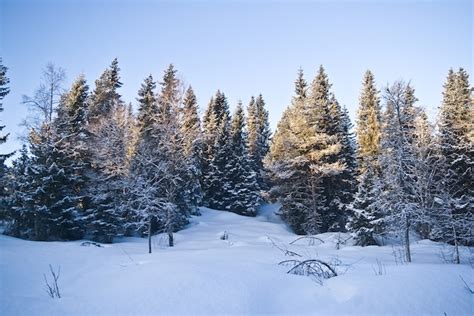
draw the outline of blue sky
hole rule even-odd
[[[202,111],[217,89],[225,91],[232,109],[240,98],[246,105],[251,95],[263,94],[270,112],[271,126],[275,127],[284,108],[290,103],[297,69],[303,67],[308,81],[312,80],[319,65],[324,64],[338,101],[348,107],[353,119],[357,106],[362,77],[366,69],[373,70],[379,89],[398,79],[410,80],[415,88],[419,103],[425,107],[433,121],[441,100],[442,86],[449,68],[464,67],[472,77],[473,47],[473,1],[204,1],[95,1],[81,0],[45,1],[0,0],[0,55],[9,70],[11,92],[3,101],[5,109],[0,118],[12,134],[7,145],[2,145],[1,152],[20,148],[20,142],[14,137],[22,131],[18,125],[27,112],[21,101],[21,94],[32,95],[39,83],[42,68],[49,62],[66,68],[68,86],[79,73],[84,73],[92,89],[94,81],[116,56],[119,60],[123,85],[120,91],[126,101],[135,102],[136,93],[143,79],[150,73],[159,78],[169,63],[174,63],[184,81],[194,87]]]

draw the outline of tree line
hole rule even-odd
[[[265,201],[281,202],[280,216],[299,234],[313,234],[331,231],[350,231],[361,246],[383,244],[384,237],[397,232],[405,245],[407,261],[411,260],[410,233],[415,232],[423,238],[448,242],[456,246],[473,242],[473,220],[472,164],[474,136],[472,126],[473,100],[466,70],[448,71],[437,124],[430,123],[422,107],[416,105],[415,91],[411,84],[398,81],[378,92],[373,73],[367,71],[363,79],[355,130],[350,120],[347,109],[338,103],[323,65],[309,85],[304,77],[303,70],[298,71],[292,102],[284,112],[273,135],[270,131],[266,106],[262,95],[252,97],[245,110],[240,101],[231,115],[225,94],[219,91],[212,97],[201,120],[195,94],[191,86],[185,86],[177,77],[177,70],[170,64],[159,83],[150,75],[142,84],[137,96],[138,112],[134,113],[131,105],[124,102],[118,91],[121,86],[119,65],[116,58],[96,81],[92,93],[83,75],[78,77],[68,91],[62,91],[64,71],[50,64],[46,67],[41,85],[33,97],[24,97],[23,102],[36,112],[25,124],[29,131],[26,144],[10,168],[3,163],[10,155],[1,155],[1,217],[8,222],[6,234],[36,240],[66,240],[88,238],[102,242],[112,242],[114,237],[134,235],[148,236],[150,253],[152,233],[167,233],[169,245],[173,246],[173,233],[186,225],[190,216],[199,214],[198,205],[255,217],[259,205]],[[7,67],[0,67],[0,98],[8,94]]]

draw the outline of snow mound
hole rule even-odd
[[[0,315],[251,315],[270,314],[293,315],[444,315],[473,315],[474,296],[467,291],[460,276],[469,284],[474,285],[474,270],[467,262],[470,249],[463,249],[462,255],[466,262],[460,265],[446,264],[440,257],[440,251],[450,246],[427,241],[413,243],[413,263],[409,264],[395,260],[399,246],[363,247],[352,246],[350,239],[343,246],[340,241],[350,236],[346,234],[328,233],[313,236],[325,242],[309,244],[302,241],[291,243],[300,237],[291,232],[277,215],[279,205],[268,205],[261,208],[257,217],[245,217],[231,213],[202,208],[202,215],[193,217],[189,226],[175,235],[176,247],[166,248],[163,235],[153,236],[153,253],[148,255],[146,238],[124,238],[107,247],[80,247],[84,241],[70,242],[35,242],[0,236]],[[325,280],[321,286],[308,277],[287,274],[287,268],[277,264],[289,258],[281,249],[291,250],[305,258],[317,258],[337,266],[338,276]],[[49,263],[55,268],[62,267],[59,282],[62,299],[50,299],[45,292],[43,274],[49,274]],[[228,239],[221,239],[225,231]]]

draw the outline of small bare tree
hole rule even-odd
[[[49,123],[52,121],[55,108],[60,101],[61,96],[64,92],[62,85],[66,77],[64,69],[49,62],[43,70],[40,84],[32,97],[31,96],[23,95],[23,99],[22,103],[26,105],[31,113],[29,117],[22,122],[22,125],[28,129],[33,128],[38,129],[44,123]]]

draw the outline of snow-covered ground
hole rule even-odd
[[[464,265],[446,264],[440,255],[448,246],[424,240],[413,243],[413,264],[396,263],[395,254],[399,249],[391,246],[362,248],[348,245],[336,249],[338,234],[330,233],[317,235],[326,242],[309,245],[306,239],[289,245],[296,237],[274,213],[275,205],[264,206],[257,218],[244,217],[231,213],[202,208],[202,216],[194,217],[189,227],[176,234],[176,246],[168,249],[164,237],[155,236],[153,240],[154,252],[148,255],[146,239],[127,238],[111,245],[83,247],[80,242],[31,242],[0,235],[0,315],[7,315],[207,315],[237,314],[336,315],[474,315],[474,297],[465,287],[460,276],[474,288],[474,268],[468,263],[469,249],[463,249]],[[288,249],[304,255],[339,264],[337,277],[326,280],[320,285],[309,277],[287,274],[288,267],[281,266],[277,263],[288,258],[272,244],[271,239],[279,247]],[[43,273],[48,275],[49,264],[62,267],[59,282],[62,299],[51,299],[46,294]],[[228,240],[220,239],[224,232],[228,233]],[[378,274],[380,265],[382,274]]]

